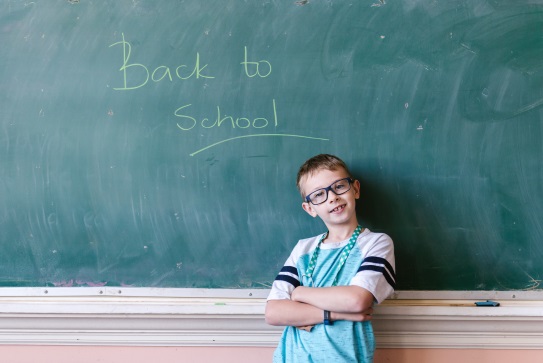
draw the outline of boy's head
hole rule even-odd
[[[311,158],[304,163],[300,168],[297,177],[297,185],[303,200],[302,207],[307,213],[313,217],[319,216],[331,231],[336,226],[348,226],[354,228],[358,224],[357,221],[355,208],[356,200],[360,195],[360,183],[356,180],[354,180],[346,165],[342,160],[335,156],[327,154],[322,154]]]
[[[319,154],[307,160],[300,168],[297,175],[297,186],[301,195],[304,200],[307,193],[308,192],[303,190],[303,182],[306,178],[310,176],[316,172],[321,170],[325,170],[336,171],[342,169],[346,172],[348,176],[352,178],[352,176],[346,164],[339,158],[333,155],[327,154]]]

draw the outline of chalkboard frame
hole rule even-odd
[[[221,300],[219,299],[266,299],[269,293],[269,289],[216,289],[194,288],[145,288],[123,287],[105,287],[6,287],[0,288],[0,297],[46,298],[51,297],[79,297],[83,299],[87,297],[108,297],[129,298],[133,297],[156,298],[200,298]],[[401,290],[396,292],[387,300],[480,300],[539,301],[543,301],[543,291],[539,290],[535,291],[518,290],[502,291],[455,291],[447,290],[431,291]]]
[[[268,287],[297,239],[323,232],[323,226],[301,212],[293,180],[298,164],[317,153],[328,151],[345,159],[362,183],[360,219],[372,231],[390,233],[396,245],[398,287],[408,290],[538,290],[541,280],[541,185],[541,87],[543,44],[531,29],[543,27],[543,4],[532,1],[454,1],[443,3],[418,3],[268,2],[263,5],[231,1],[185,2],[188,11],[158,25],[155,20],[172,13],[173,2],[135,2],[15,1],[3,3],[0,36],[10,50],[0,55],[0,86],[7,98],[0,106],[1,175],[0,240],[4,253],[0,259],[0,284],[7,287],[94,286],[122,290],[121,286],[234,288],[240,285],[248,290]],[[147,69],[154,84],[123,78],[130,64],[130,71]],[[222,10],[250,16],[226,16],[227,28],[214,28],[216,19],[205,16],[223,14]],[[271,133],[244,135],[245,127],[260,130],[263,120]],[[190,78],[168,83],[168,75],[187,70]],[[258,75],[247,70],[263,64],[265,71]],[[200,134],[190,134],[194,115]],[[211,127],[206,116],[216,114],[217,122]],[[231,219],[227,206],[240,207]],[[262,200],[266,190],[274,190],[273,196]],[[172,35],[173,24],[184,30]],[[186,42],[179,35],[191,31]],[[144,30],[155,25],[156,33]],[[219,45],[222,53],[212,56]]]

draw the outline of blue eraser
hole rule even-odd
[[[489,300],[485,300],[487,301],[475,302],[476,307],[477,306],[486,307],[495,307],[500,306],[500,303],[498,302],[493,301]]]

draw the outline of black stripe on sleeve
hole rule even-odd
[[[296,288],[296,287],[300,286],[300,283],[298,279],[289,275],[280,274],[276,277],[275,281],[284,281],[292,285]]]
[[[376,263],[374,264],[384,265],[388,270],[392,276],[393,279],[396,280],[396,277],[395,272],[393,268],[389,262],[386,259],[379,257],[370,256],[370,257],[365,258],[363,262],[362,261],[362,266],[365,262]]]
[[[296,275],[298,275],[298,271],[296,267],[292,266],[283,266],[280,272],[281,273],[290,273]]]
[[[358,272],[363,271],[373,271],[382,273],[385,278],[389,284],[394,290],[396,285],[394,280],[390,275],[387,270],[384,266],[368,265],[363,265],[359,268]]]

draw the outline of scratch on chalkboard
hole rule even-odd
[[[80,3],[80,0],[66,0],[71,4],[76,4]]]
[[[299,6],[303,6],[308,4],[309,2],[309,0],[298,0],[300,1],[296,1],[295,4]]]
[[[530,281],[529,284],[532,286],[527,287],[526,290],[537,290],[539,287],[542,281],[543,280],[538,280],[533,277],[527,273],[525,271],[525,274],[529,277]]]
[[[471,49],[470,45],[469,45],[465,43],[461,43],[461,46],[474,54],[476,54],[476,52],[475,51]]]
[[[163,280],[175,274],[175,270],[171,270],[167,272],[158,277],[153,281],[152,286],[156,286],[160,284]],[[156,273],[156,270],[151,271]]]
[[[504,290],[510,290],[531,291],[541,291],[540,287],[543,280],[535,278],[525,271],[522,271],[529,279],[528,283],[526,284],[524,288],[518,289],[512,287],[502,283],[499,280],[498,283]]]
[[[377,3],[372,4],[371,7],[379,7],[385,5],[386,5],[386,1],[384,0],[379,0],[379,2]]]
[[[265,288],[270,288],[272,287],[272,283],[270,282],[254,282],[255,286],[259,286]]]

